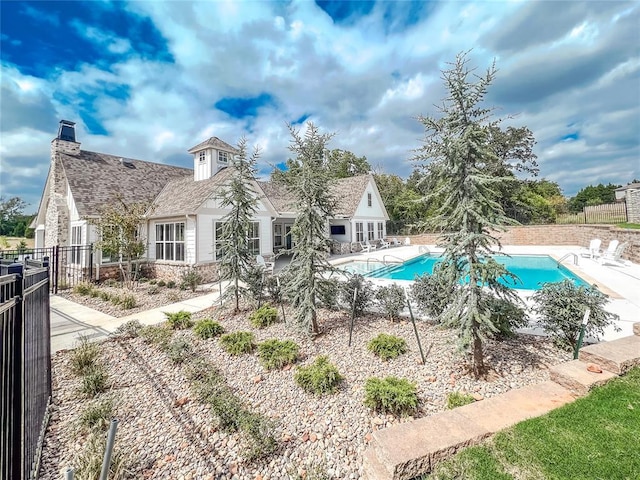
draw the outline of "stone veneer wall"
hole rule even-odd
[[[150,273],[152,277],[168,281],[172,280],[179,284],[182,280],[182,276],[191,269],[197,271],[203,278],[203,283],[210,283],[218,280],[218,263],[207,263],[192,265],[180,264],[158,261],[154,262],[149,264]]]
[[[587,246],[592,238],[599,238],[603,241],[601,248],[605,249],[611,240],[615,239],[622,243],[627,241],[628,245],[622,257],[635,263],[640,263],[640,230],[622,229],[609,225],[535,225],[533,226],[522,226],[510,227],[504,232],[499,232],[497,236],[503,245],[574,245]],[[411,243],[429,245],[436,244],[439,236],[435,234],[410,235]]]
[[[627,212],[628,222],[633,223],[640,223],[640,190],[627,190],[625,193],[626,208]]]

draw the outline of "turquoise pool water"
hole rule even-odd
[[[498,262],[506,266],[509,271],[519,277],[515,282],[509,279],[500,279],[501,283],[517,289],[530,290],[539,290],[544,283],[557,282],[567,279],[578,285],[585,285],[589,284],[574,274],[564,266],[560,265],[550,256],[542,255],[512,255],[511,257],[499,256],[495,257]],[[431,274],[434,266],[441,258],[435,255],[424,255],[401,264],[385,266],[382,262],[351,262],[341,267],[353,273],[358,273],[368,277],[401,280],[413,280],[416,275]]]

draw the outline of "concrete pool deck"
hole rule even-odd
[[[579,256],[584,247],[578,246],[512,246],[504,245],[502,252],[508,254],[525,254],[548,255],[558,260],[569,254],[577,254],[578,264],[574,265],[574,257],[571,255],[562,262],[564,266],[591,284],[596,284],[599,289],[611,298],[606,309],[620,317],[613,326],[606,329],[601,340],[607,341],[628,336],[633,334],[633,323],[640,321],[640,265],[625,261],[624,265],[602,265],[594,259]],[[438,252],[443,251],[432,245],[413,245],[409,246],[392,247],[375,251],[344,255],[335,255],[330,258],[331,263],[336,266],[352,261],[383,261],[394,262],[405,261],[425,253],[425,248],[432,252]],[[530,298],[533,292],[526,290],[519,290],[520,295],[527,304],[531,305]],[[382,279],[369,279],[376,284],[383,284],[390,281]],[[542,333],[535,327],[523,330],[528,333]],[[409,284],[408,280],[396,282]]]

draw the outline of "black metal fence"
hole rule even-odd
[[[48,261],[50,265],[50,288],[52,293],[71,288],[79,283],[92,280],[94,273],[94,254],[92,245],[77,245],[75,246],[59,246],[43,248],[28,248],[0,251],[0,263],[5,265],[17,262],[22,262],[28,259],[44,261]]]
[[[36,479],[38,474],[41,447],[47,424],[51,395],[50,322],[49,299],[49,269],[46,263],[29,259],[21,264],[1,265],[0,292],[0,479]]]

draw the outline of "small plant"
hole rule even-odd
[[[447,395],[447,403],[446,408],[451,409],[473,403],[475,400],[472,395],[459,392],[452,392]]]
[[[353,275],[349,280],[341,285],[340,296],[342,302],[349,310],[354,309],[355,316],[361,316],[370,305],[373,294],[373,290],[372,283],[364,279],[363,275]],[[359,290],[355,299],[355,306],[354,303],[354,293],[356,288]]]
[[[180,296],[178,292],[174,291],[170,291],[167,295],[167,298],[170,302],[175,303],[179,301],[180,301]]]
[[[181,287],[188,288],[193,292],[196,292],[197,286],[203,283],[203,278],[201,274],[197,270],[193,269],[190,269],[182,275],[181,280]]]
[[[157,286],[160,287],[164,287],[166,286],[166,282],[164,280],[160,280],[157,282]]]
[[[279,369],[287,365],[293,364],[297,360],[299,352],[299,346],[294,342],[290,340],[281,341],[276,339],[271,339],[265,341],[258,345],[258,356],[261,364],[268,370]]]
[[[148,289],[147,290],[147,294],[152,295],[156,295],[159,293],[159,289],[157,285],[150,285]]]
[[[99,355],[99,347],[96,343],[90,342],[88,338],[84,336],[80,336],[78,346],[72,351],[70,362],[71,370],[77,375],[82,375],[91,369],[96,366],[96,361]]]
[[[103,284],[107,287],[118,287],[120,284],[120,282],[114,278],[108,278],[110,279],[106,279]]]
[[[240,331],[227,334],[221,336],[220,343],[223,349],[228,353],[232,355],[240,355],[246,353],[250,353],[255,349],[254,334],[250,332]]]
[[[208,339],[220,335],[224,332],[224,328],[218,323],[209,318],[205,318],[197,322],[194,328],[194,333],[199,337],[203,339]]]
[[[277,309],[268,304],[264,304],[257,310],[252,313],[249,318],[250,321],[253,326],[259,328],[264,328],[273,324],[277,322],[278,316]]]
[[[95,479],[100,478],[106,445],[106,435],[91,434],[84,449],[74,462],[75,467],[75,478],[82,479]],[[133,476],[133,467],[129,456],[125,454],[116,442],[112,456],[108,476],[109,480],[122,480]]]
[[[153,344],[162,347],[167,344],[173,333],[172,331],[162,326],[152,325],[154,326],[146,326],[141,329],[139,333],[140,337],[147,343]]]
[[[117,306],[121,304],[123,298],[118,295],[110,295],[110,301],[113,305]]]
[[[334,309],[338,307],[338,300],[341,284],[337,279],[333,278],[326,279],[321,279],[322,287],[320,290],[320,297],[319,299],[323,307],[330,309]]]
[[[282,301],[283,292],[277,276],[271,275],[266,277],[265,276],[264,285],[266,289],[266,293],[267,297],[272,304],[280,304]]]
[[[382,312],[389,317],[390,320],[393,321],[399,318],[400,314],[404,308],[406,303],[405,294],[403,288],[395,284],[391,284],[387,286],[382,286],[377,289],[375,293],[375,298],[381,308]]]
[[[491,313],[491,321],[493,325],[497,330],[496,335],[503,337],[513,337],[515,334],[514,330],[520,328],[526,327],[530,321],[524,309],[511,301],[495,297],[490,293],[486,293],[487,299],[487,308]]]
[[[569,280],[556,283],[546,283],[532,297],[534,304],[533,311],[539,315],[539,322],[544,330],[558,346],[568,349],[574,349],[577,341],[581,326],[581,322],[587,307],[591,310],[589,320],[585,331],[586,335],[597,339],[604,333],[604,329],[612,323],[618,316],[609,312],[604,308],[608,301],[608,297],[593,287],[577,286]]]
[[[141,331],[145,327],[137,320],[129,320],[121,325],[115,330],[114,335],[124,338],[133,338],[138,337]]]
[[[111,296],[108,292],[102,291],[100,293],[100,297],[103,301],[110,302],[111,300]]]
[[[94,290],[94,286],[90,283],[86,282],[83,282],[78,284],[73,287],[73,292],[80,295],[86,296],[91,295],[91,294]]]
[[[149,282],[150,285],[155,285],[153,286],[157,285],[157,279],[150,279]]]
[[[190,342],[184,337],[179,338],[175,339],[166,345],[165,350],[167,355],[172,362],[176,364],[180,364],[184,362],[187,358],[191,356],[193,352],[193,349]]]
[[[95,288],[92,288],[89,292],[89,296],[92,298],[100,298],[101,293],[99,289]]]
[[[166,286],[167,288],[172,289],[176,288],[176,282],[172,280],[171,280],[167,282]]]
[[[82,378],[81,392],[91,398],[102,392],[106,391],[108,387],[107,382],[108,377],[105,368],[101,365],[98,364],[85,371],[85,372]]]
[[[311,365],[304,367],[298,367],[294,377],[295,382],[306,391],[317,394],[334,393],[338,387],[343,378],[339,373],[337,367],[331,364],[327,356],[319,356]]]
[[[120,307],[125,310],[133,309],[137,306],[136,299],[132,294],[127,294],[122,297],[120,301]]]
[[[435,263],[432,275],[427,275],[417,276],[411,287],[411,298],[424,313],[435,320],[439,318],[450,303],[457,288],[457,286],[451,272],[440,263]]]
[[[367,346],[368,350],[372,352],[383,360],[387,360],[395,358],[407,351],[407,346],[405,340],[401,338],[392,335],[381,333],[370,341]]]
[[[369,378],[365,384],[365,405],[377,411],[387,412],[395,414],[409,414],[415,411],[418,405],[417,388],[415,384],[405,379],[401,379],[393,376],[390,376],[383,379],[375,378]]]
[[[191,317],[191,313],[183,310],[174,313],[164,312],[167,319],[167,323],[171,329],[185,329],[190,328],[193,324]]]
[[[81,430],[85,432],[90,432],[95,430],[100,432],[105,431],[109,428],[110,420],[113,414],[114,403],[110,397],[91,403],[81,414],[78,420]]]

